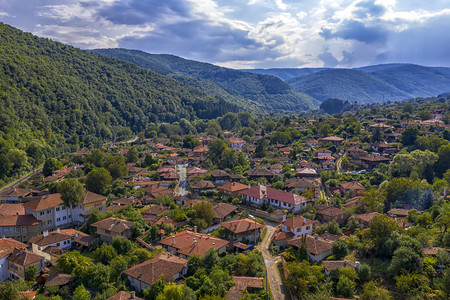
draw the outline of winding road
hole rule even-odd
[[[266,267],[268,276],[268,281],[272,295],[274,300],[282,300],[286,299],[286,295],[283,289],[282,282],[277,264],[281,262],[281,258],[272,256],[268,250],[272,237],[276,229],[276,227],[266,221],[267,232],[263,240],[260,244],[255,248],[262,252]]]

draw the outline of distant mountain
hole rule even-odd
[[[324,70],[328,70],[330,68],[272,68],[268,69],[241,69],[241,71],[253,73],[257,74],[270,75],[278,77],[283,80],[285,81],[296,77],[313,74]]]
[[[173,122],[185,118],[189,120],[196,118],[214,118],[231,111],[237,112],[240,108],[217,97],[212,96],[196,88],[127,62],[91,53],[60,43],[34,36],[0,22],[0,156],[4,145],[25,149],[33,140],[46,147],[57,146],[48,151],[75,149],[82,143],[86,146],[96,145],[144,130],[150,122]]]
[[[117,58],[131,62],[139,66],[176,79],[201,89],[211,94],[222,97],[231,102],[249,110],[258,111],[271,112],[275,110],[307,110],[318,107],[319,102],[311,97],[301,93],[296,92],[286,83],[277,77],[273,76],[249,73],[217,66],[210,64],[185,59],[173,55],[159,54],[151,54],[136,50],[118,49],[96,49],[91,51],[95,53]]]
[[[329,98],[335,98],[352,102],[356,102],[364,104],[378,102],[382,102],[390,100],[400,100],[414,97],[413,95],[403,91],[373,75],[362,71],[349,69],[331,69],[304,76],[298,77],[287,81],[295,90],[303,92],[321,101],[325,101]]]
[[[450,68],[440,67],[428,67],[410,64],[393,63],[369,66],[351,69],[304,68],[294,69],[290,68],[270,69],[248,69],[244,71],[260,74],[270,74],[278,77],[286,81],[298,92],[304,93],[318,100],[323,101],[329,98],[336,98],[361,103],[371,103],[387,101],[395,101],[418,97],[429,97],[450,91]],[[291,76],[298,75],[296,78]]]

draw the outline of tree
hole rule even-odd
[[[374,242],[375,246],[378,251],[383,247],[387,239],[391,236],[392,232],[400,231],[400,229],[394,220],[391,219],[384,215],[379,215],[381,216],[376,216],[370,221],[369,226],[369,236]]]
[[[183,138],[183,148],[194,149],[195,147],[200,145],[202,143],[197,139],[193,136],[195,135],[189,134]]]
[[[224,152],[228,147],[225,141],[221,139],[217,138],[216,138],[209,143],[208,147],[208,151],[207,155],[209,159],[213,162],[219,162],[222,158],[222,156]]]
[[[166,284],[167,284],[167,280],[165,278],[164,274],[160,276],[156,282],[147,289],[143,291],[143,295],[145,300],[155,300],[158,294],[162,292],[163,291]]]
[[[266,139],[264,138],[260,138],[262,139],[259,139],[256,145],[254,152],[254,157],[259,158],[266,157],[267,155],[267,150],[268,144]]]
[[[449,169],[450,169],[450,144],[442,146],[441,146],[438,151],[438,159],[435,164],[435,171],[437,176],[440,177]]]
[[[43,168],[43,172],[44,176],[48,176],[52,175],[53,171],[55,171],[61,169],[63,166],[63,164],[59,161],[54,158],[48,158],[45,162]],[[11,164],[12,166],[12,163]]]
[[[206,251],[204,258],[203,256],[202,264],[205,269],[210,270],[219,262],[219,257],[217,251],[217,250],[213,247]]]
[[[394,298],[390,295],[389,291],[379,286],[378,285],[375,281],[371,281],[363,285],[363,290],[361,294],[360,292],[360,299],[363,300],[391,300]]]
[[[4,300],[21,299],[19,292],[29,290],[31,287],[32,282],[26,282],[22,280],[17,280],[15,281],[9,281],[1,282],[0,285],[0,300]]]
[[[106,168],[109,172],[113,179],[121,179],[126,176],[128,175],[128,168],[125,162],[125,158],[124,157],[120,155],[121,156],[109,156],[105,157],[104,162],[104,168]]]
[[[210,226],[214,217],[215,213],[214,213],[212,204],[210,202],[202,201],[202,202],[195,204],[193,208],[193,212],[192,215],[193,219],[200,219],[205,221],[206,225],[206,226]]]
[[[25,271],[25,280],[28,281],[35,281],[36,275],[38,271],[38,268],[34,265],[30,265]]]
[[[370,266],[366,264],[361,264],[358,270],[358,273],[360,281],[364,282],[370,280],[371,276],[371,270]]]
[[[93,252],[94,257],[96,260],[105,264],[109,263],[111,260],[117,256],[117,252],[116,251],[112,245],[109,245],[105,242]]]
[[[73,296],[73,300],[89,300],[91,299],[91,295],[89,291],[87,290],[86,289],[83,284],[80,284],[74,291]]]
[[[403,295],[404,298],[409,298],[408,295],[420,295],[423,297],[428,298],[427,295],[432,291],[430,287],[430,280],[425,276],[421,274],[415,273],[404,273],[396,277],[395,278],[397,287]]]
[[[335,257],[335,259],[339,260],[343,259],[347,254],[348,256],[349,250],[347,244],[344,239],[339,239],[339,240],[332,244],[332,252]]]
[[[96,167],[100,167],[103,165],[103,161],[106,155],[98,149],[94,149],[91,153],[86,156],[86,162],[95,165]]]
[[[417,187],[419,184],[418,182],[408,178],[399,177],[401,178],[393,178],[386,186],[386,200],[387,206],[385,206],[385,210],[390,208],[391,204],[397,201],[401,203],[405,201],[405,196],[413,187]]]
[[[417,127],[413,125],[409,125],[402,133],[401,140],[403,145],[406,146],[413,145],[415,142],[420,132],[419,131]]]
[[[90,259],[87,257],[83,256],[80,252],[76,251],[71,251],[63,253],[59,258],[58,257],[57,263],[60,268],[66,273],[70,274],[75,268],[80,267],[84,268],[85,267],[90,263]]]
[[[85,197],[85,193],[83,185],[75,178],[70,178],[62,181],[58,186],[58,191],[61,195],[61,199],[62,199],[66,207],[74,207],[82,203]]]
[[[371,188],[373,189],[368,189],[363,192],[363,196],[360,201],[361,205],[362,203],[362,208],[367,212],[383,212],[384,204],[386,200],[386,195],[384,191],[382,190],[375,189]]]
[[[156,300],[183,300],[183,286],[172,282],[168,282],[164,287],[162,292],[157,295]]]
[[[356,286],[355,282],[346,276],[340,276],[340,277],[336,286],[336,293],[340,296],[347,298],[353,298]]]
[[[109,186],[112,181],[112,176],[111,176],[109,171],[104,168],[97,168],[93,170],[87,175],[86,182],[86,186],[87,190],[88,190],[95,193],[100,193],[109,187]]]
[[[323,271],[323,266],[310,266],[309,261],[303,261],[299,263],[295,262],[291,262],[286,265],[286,267],[289,272],[285,282],[287,286],[295,295],[302,296],[315,291],[319,288],[319,283],[325,279],[325,275]]]
[[[124,237],[118,236],[119,237],[114,237],[112,240],[112,245],[118,254],[120,254],[125,255],[130,253],[134,248],[134,246],[132,242],[128,239]]]
[[[133,146],[128,150],[127,156],[126,154],[126,159],[127,163],[136,163],[139,159],[139,153],[137,149]]]
[[[389,273],[394,276],[398,275],[404,271],[413,272],[421,270],[422,266],[422,262],[419,255],[412,249],[408,247],[403,246],[394,251],[394,255],[391,261],[389,268]]]

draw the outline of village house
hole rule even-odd
[[[354,182],[350,182],[342,183],[340,186],[341,193],[345,195],[346,193],[351,191],[354,192],[354,196],[358,196],[362,195],[362,192],[365,191],[365,187],[360,184],[359,182],[353,181]]]
[[[332,154],[332,152],[331,151],[327,149],[321,148],[322,149],[318,149],[314,150],[315,156],[318,157],[327,156],[331,156]]]
[[[372,170],[377,167],[382,163],[388,164],[390,161],[390,159],[380,155],[367,155],[369,156],[360,157],[359,159],[361,162],[361,166],[369,170]]]
[[[212,237],[209,235],[197,233],[195,228],[194,231],[184,230],[173,235],[165,238],[159,242],[164,248],[171,252],[176,252],[180,256],[184,258],[192,257],[195,253],[201,257],[205,256],[207,249],[214,248],[219,254],[226,251],[226,247],[229,243],[228,241],[218,238]]]
[[[321,138],[320,141],[324,143],[331,143],[337,146],[338,145],[339,145],[345,140],[342,138],[334,136],[330,136],[330,137]]]
[[[322,261],[323,267],[324,265],[325,273],[330,276],[330,272],[332,269],[339,268],[349,267],[354,269],[357,271],[359,270],[360,264],[358,261],[354,262],[354,261],[341,260],[333,261],[329,260],[331,261],[324,260],[326,261]]]
[[[275,172],[266,168],[258,167],[256,167],[251,170],[247,171],[248,175],[251,180],[257,180],[260,178],[265,178],[268,180],[272,179],[276,174]]]
[[[360,214],[356,215],[357,220],[359,221],[362,227],[369,227],[369,225],[371,221],[375,216],[379,216],[383,214],[376,212],[372,212],[370,213]]]
[[[347,218],[345,211],[330,205],[331,206],[325,205],[318,205],[316,208],[318,217],[323,223],[327,223],[333,220],[340,224],[345,222]]]
[[[26,242],[30,238],[40,233],[41,231],[41,222],[34,217],[34,216],[30,214],[24,215],[14,214],[16,215],[2,215],[0,211],[0,236],[4,236],[10,238],[23,242]]]
[[[226,294],[226,300],[240,300],[244,295],[245,290],[250,293],[255,292],[263,288],[263,277],[251,277],[237,276],[233,276],[232,279],[235,284],[230,288]]]
[[[213,183],[216,185],[218,185],[230,180],[231,178],[230,174],[222,170],[214,170],[210,172],[211,176],[213,179]]]
[[[166,207],[162,205],[151,205],[141,213],[143,217],[148,225],[152,225],[165,213],[169,211],[170,210]]]
[[[235,241],[245,241],[256,242],[260,236],[264,225],[258,223],[254,220],[247,218],[241,219],[222,222],[220,225],[225,228],[228,239]]]
[[[55,256],[51,254],[55,250],[65,250],[70,249],[76,246],[83,246],[88,247],[93,243],[94,238],[84,233],[74,229],[62,229],[62,230],[58,228],[57,230],[52,232],[44,231],[44,233],[30,238],[28,242],[32,245],[32,252],[44,257],[46,261],[54,263],[56,262]],[[59,248],[57,249],[51,249],[53,248]]]
[[[15,280],[20,279],[25,280],[25,272],[30,266],[35,266],[38,272],[45,267],[44,257],[36,254],[25,249],[14,248],[10,256],[7,258],[9,275],[11,280]]]
[[[220,203],[213,206],[214,215],[213,222],[213,223],[217,224],[222,222],[227,218],[232,216],[238,213],[238,207],[234,205],[226,203]]]
[[[17,249],[22,250],[27,248],[27,245],[10,238],[7,238],[3,237],[1,238],[0,239],[0,282],[2,282],[9,279],[10,277],[7,258],[14,252],[14,249]]]
[[[132,234],[132,230],[133,222],[128,221],[118,218],[110,217],[92,224],[89,226],[96,228],[96,233],[99,234],[102,241],[111,242],[114,237],[120,237],[131,238]]]
[[[241,149],[242,149],[245,144],[245,141],[241,139],[237,138],[229,138],[230,145],[232,148]]]
[[[248,203],[258,206],[261,206],[265,203],[276,208],[290,210],[293,212],[298,212],[305,208],[309,200],[307,198],[291,193],[274,189],[270,187],[262,185],[258,185],[251,188],[240,192],[240,193]]]
[[[0,203],[12,203],[25,202],[23,199],[27,197],[37,196],[40,195],[48,193],[49,192],[43,191],[39,191],[30,189],[16,188],[9,188],[11,189],[6,189],[0,192]]]
[[[238,196],[240,191],[248,189],[249,187],[248,185],[242,184],[238,182],[225,182],[217,187],[217,189],[226,195],[233,195],[231,196],[236,197]]]
[[[187,275],[188,265],[188,260],[169,253],[161,253],[153,258],[135,266],[123,272],[127,277],[132,287],[138,292],[140,292],[148,288],[155,283],[162,275],[169,281],[175,281],[183,276]]]
[[[191,193],[198,194],[198,193],[207,191],[215,189],[215,185],[211,181],[207,180],[200,180],[198,181],[191,181],[189,184],[189,191],[190,189]]]
[[[298,168],[296,171],[296,175],[295,176],[299,178],[313,178],[318,177],[318,174],[316,170],[311,168],[307,168],[306,167],[302,168]]]
[[[293,189],[298,193],[302,193],[310,189],[311,188],[316,189],[318,185],[313,179],[301,178],[292,178],[294,179],[290,179],[286,180],[286,184],[285,187],[289,189]]]
[[[306,248],[309,257],[312,262],[317,262],[321,261],[332,254],[332,242],[327,240],[323,239],[316,235],[316,236],[307,235],[303,236],[289,240],[288,243],[296,248],[300,248],[304,245]]]
[[[285,219],[283,220],[282,225],[282,231],[285,232],[291,232],[294,236],[296,238],[307,234],[312,235],[314,221],[308,219],[301,216],[294,216],[296,217]]]

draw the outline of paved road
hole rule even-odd
[[[22,177],[0,188],[0,192],[7,189],[11,188],[15,188],[19,186],[22,183],[28,180],[32,177],[37,175],[42,172],[42,166],[43,166],[42,164],[39,168],[31,172],[30,172]]]
[[[188,183],[187,185],[187,176],[186,172],[187,166],[186,164],[182,164],[178,165],[178,173],[180,178],[179,181],[180,181],[178,189],[178,196],[183,196],[187,195],[188,191],[187,190]]]
[[[276,228],[276,227],[266,221],[267,232],[263,241],[255,247],[261,251],[264,259],[267,271],[268,276],[268,280],[272,294],[274,300],[283,300],[287,298],[283,290],[282,282],[279,271],[277,265],[281,261],[281,257],[273,257],[267,249],[270,244],[271,238]]]

